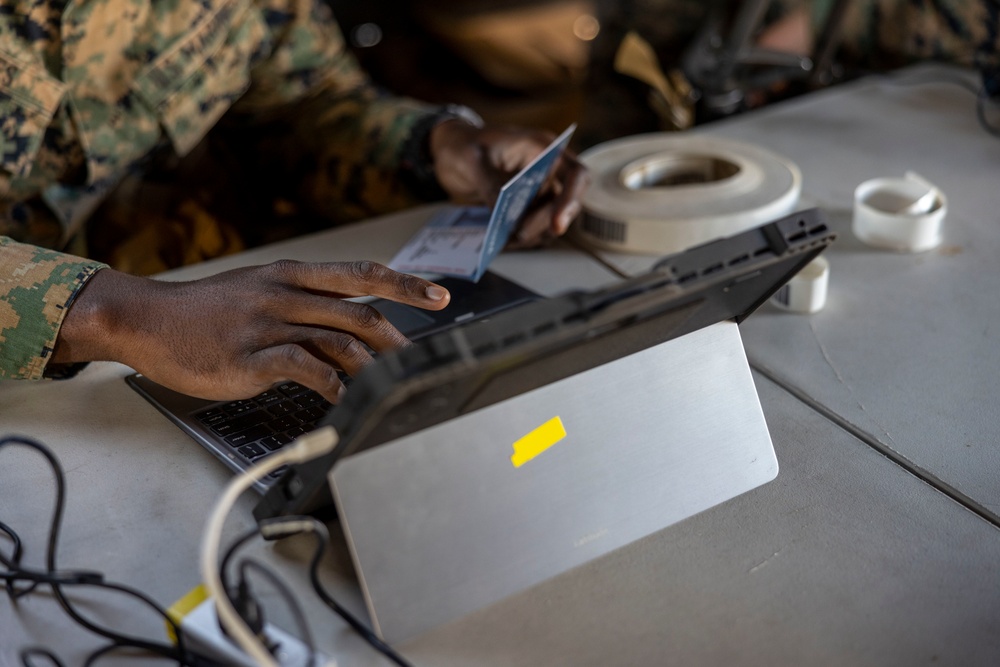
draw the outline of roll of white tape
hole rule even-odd
[[[905,178],[878,178],[866,181],[855,189],[852,229],[855,235],[864,242],[875,247],[905,252],[920,252],[932,249],[941,243],[941,228],[947,209],[947,199],[940,189],[914,173],[908,172]]]
[[[783,309],[799,313],[815,313],[822,309],[826,302],[829,278],[829,263],[824,257],[818,256],[805,266],[771,297],[771,303]]]
[[[591,171],[594,180],[583,197],[584,214],[574,228],[578,237],[594,246],[612,250],[651,254],[671,254],[713,239],[737,233],[779,217],[793,210],[801,193],[801,175],[795,164],[760,147],[725,139],[675,133],[654,133],[623,138],[598,145],[582,153],[580,159]]]

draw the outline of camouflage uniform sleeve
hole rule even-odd
[[[0,235],[0,378],[36,380],[45,377],[68,377],[79,371],[80,365],[48,369],[47,365],[65,315],[76,296],[89,278],[106,265],[15,241]]]
[[[327,5],[321,0],[266,0],[263,14],[272,38],[271,54],[253,69],[251,88],[226,117],[219,133],[225,137],[227,147],[239,153],[240,160],[308,211],[334,221],[353,220],[406,207],[420,200],[400,175],[405,147],[415,126],[439,108],[415,100],[387,95],[375,88],[350,53]]]

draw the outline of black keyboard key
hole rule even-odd
[[[212,426],[220,423],[230,418],[226,413],[220,411],[212,410],[197,415],[198,420],[203,424],[207,426]],[[207,414],[210,412],[214,414]]]
[[[310,407],[295,413],[294,416],[297,420],[304,422],[309,422],[316,421],[324,417],[326,413],[321,409],[317,407]]]
[[[304,408],[317,405],[325,400],[318,393],[310,392],[295,397],[294,400],[299,406]]]
[[[252,399],[247,399],[232,401],[219,406],[224,412],[231,413],[235,410],[238,411],[244,411],[248,408],[252,408],[256,406],[255,400],[251,398]]]
[[[280,432],[285,431],[299,425],[300,420],[294,417],[286,415],[268,422],[267,425],[276,432]]]
[[[257,404],[263,407],[268,407],[285,400],[286,396],[275,390],[269,390],[256,397]]]
[[[284,400],[283,402],[272,404],[267,408],[271,415],[278,417],[291,413],[299,409],[299,406],[291,400]]]
[[[213,418],[217,416],[225,416],[225,411],[220,408],[212,408],[202,412],[197,415],[198,419],[203,421],[207,419]]]
[[[264,455],[266,452],[261,446],[255,443],[242,446],[238,451],[239,453],[248,459],[252,460]]]
[[[262,424],[224,438],[232,447],[238,447],[257,440],[271,434],[272,430],[266,425]]]
[[[274,388],[286,396],[292,397],[311,391],[307,388],[295,382],[285,382]]]
[[[263,438],[258,442],[269,451],[274,451],[286,445],[292,441],[292,438],[283,433],[279,433],[274,435]]]
[[[303,428],[300,426],[286,431],[285,435],[289,436],[290,438],[294,439],[308,432],[307,429]]]
[[[211,426],[211,430],[220,436],[225,436],[237,433],[246,429],[257,425],[270,419],[270,415],[262,410],[235,417],[223,423]]]

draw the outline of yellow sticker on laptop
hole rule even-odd
[[[511,458],[512,464],[517,468],[530,461],[561,440],[566,437],[566,431],[560,417],[556,416],[530,432],[513,443],[513,454]]]

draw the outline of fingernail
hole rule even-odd
[[[336,398],[338,403],[342,401],[347,392],[347,387],[342,384],[338,390]]]
[[[448,294],[447,290],[437,285],[429,285],[425,291],[427,297],[435,301],[444,299]]]

